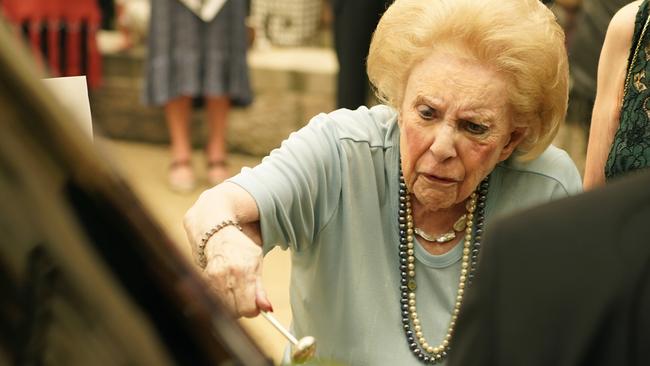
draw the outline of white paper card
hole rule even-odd
[[[88,135],[91,140],[93,139],[92,120],[86,80],[86,76],[75,76],[71,77],[63,77],[42,79],[44,84],[61,104],[64,108],[68,109],[84,132]]]
[[[221,9],[227,0],[179,0],[181,2],[198,16],[205,22],[211,21]],[[236,1],[242,1],[240,0],[233,0]]]

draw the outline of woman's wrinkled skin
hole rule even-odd
[[[201,194],[199,202],[190,208],[184,217],[184,224],[193,252],[194,258],[198,257],[197,248],[199,244],[197,238],[201,238],[205,227],[209,227],[210,223],[234,219],[242,223],[243,232],[233,226],[226,226],[211,237],[204,250],[208,263],[203,273],[226,307],[236,316],[254,317],[261,311],[272,312],[273,308],[264,290],[262,282],[262,252],[259,224],[259,214],[254,200],[244,189],[232,183],[225,182]],[[220,206],[219,212],[213,215],[202,215],[201,211]],[[230,197],[239,203],[238,207],[233,207],[225,202],[222,197]]]
[[[465,211],[465,202],[478,185],[494,168],[497,163],[508,158],[522,139],[525,131],[520,128],[514,128],[507,98],[507,82],[502,75],[476,61],[462,56],[457,52],[435,52],[412,69],[407,82],[403,101],[399,112],[400,144],[403,174],[408,187],[414,199],[413,204],[416,224],[426,227],[426,216],[432,213],[449,216],[451,223]]]

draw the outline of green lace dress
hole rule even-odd
[[[605,175],[608,181],[624,174],[650,166],[650,36],[648,26],[649,0],[645,0],[640,6],[636,18],[632,45],[628,62],[628,68],[625,86],[623,102],[619,120],[620,124],[615,136],[605,167]]]

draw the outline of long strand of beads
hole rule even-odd
[[[451,340],[466,288],[470,284],[473,277],[480,247],[480,241],[482,234],[489,177],[483,180],[476,192],[472,193],[467,204],[467,223],[461,263],[461,271],[455,303],[446,333],[441,343],[435,346],[430,345],[424,336],[422,330],[422,326],[418,316],[416,303],[415,258],[414,253],[413,220],[410,196],[400,168],[399,211],[400,247],[400,263],[401,283],[400,287],[401,295],[402,322],[409,347],[416,357],[424,363],[435,364],[445,359],[449,350]],[[472,241],[472,230],[475,234],[474,243]],[[476,218],[476,229],[473,227]]]

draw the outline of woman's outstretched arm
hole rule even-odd
[[[203,252],[207,263],[204,271],[210,284],[235,316],[255,316],[261,311],[273,311],[262,285],[262,251],[258,209],[254,199],[247,191],[233,183],[225,182],[205,191],[185,215],[184,224],[194,257],[199,261],[198,248],[205,234],[220,224],[231,220],[241,225],[242,231],[235,225],[227,225],[216,232],[207,242]]]

